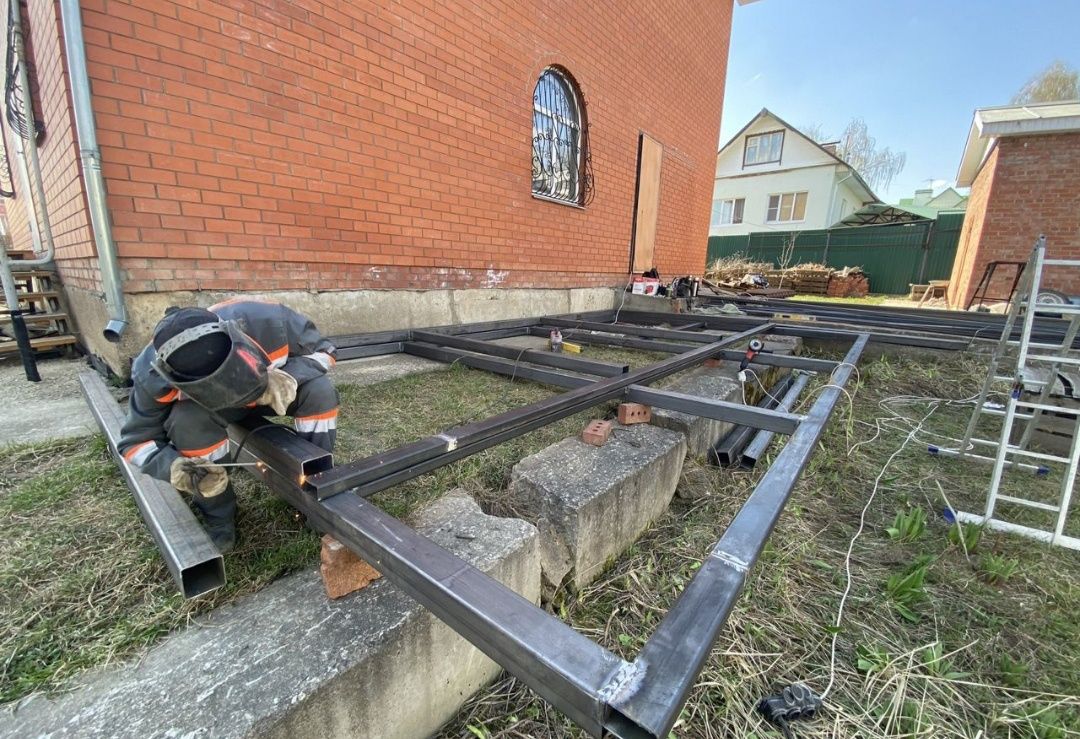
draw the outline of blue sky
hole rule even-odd
[[[764,106],[797,127],[819,122],[830,135],[837,135],[852,117],[862,117],[879,144],[907,153],[907,165],[887,191],[876,193],[890,203],[935,179],[953,183],[974,108],[1005,104],[1028,79],[1057,58],[1080,69],[1080,0],[911,0],[901,3],[878,0],[761,0],[746,6],[735,5],[720,144],[724,143]]]

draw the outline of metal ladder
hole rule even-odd
[[[992,355],[988,371],[959,449],[929,448],[930,453],[993,463],[993,470],[984,514],[955,511],[958,520],[982,524],[994,529],[1015,533],[1080,551],[1080,538],[1065,535],[1063,531],[1069,511],[1075,479],[1080,463],[1080,409],[1054,405],[1049,402],[1061,365],[1080,365],[1080,358],[1068,355],[1080,329],[1080,305],[1040,305],[1037,300],[1044,266],[1080,268],[1080,260],[1047,260],[1045,237],[1040,236],[1036,243],[1009,311],[999,342]],[[1046,476],[1050,470],[1046,463],[1065,465],[1057,505],[1000,493],[1000,486],[1005,468],[1026,469]],[[1027,448],[1044,413],[1061,413],[1073,417],[1071,450],[1067,457],[1031,451]],[[994,518],[997,502],[1011,503],[1056,514],[1054,529],[1049,531]],[[1069,323],[1061,344],[1031,342],[1035,316],[1040,314],[1069,315]],[[980,416],[985,415],[1004,416],[1000,437],[997,441],[974,437]],[[994,382],[1011,381],[1011,387],[1004,409],[987,407],[986,401]],[[1000,375],[997,370],[1012,346],[1018,348],[1015,369],[1011,377]],[[1024,384],[1042,384],[1040,394],[1034,402],[1021,400]],[[1044,381],[1034,381],[1025,376],[1031,364],[1046,368],[1049,377]],[[1013,428],[1018,420],[1027,424],[1018,444],[1011,444]],[[972,453],[973,444],[994,449],[993,457]],[[1012,340],[1013,327],[1023,314],[1020,340]],[[1019,461],[1029,458],[1038,464]]]

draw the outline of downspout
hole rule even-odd
[[[96,135],[79,4],[78,0],[60,0],[63,36],[67,60],[74,115],[87,200],[93,236],[98,255],[101,277],[110,319],[103,333],[108,342],[118,342],[129,324],[122,288],[116,245],[112,235],[110,218],[106,203],[105,185],[101,171],[101,158]]]
[[[835,197],[839,190],[841,184],[854,176],[854,170],[850,170],[848,175],[840,179],[835,181],[833,190],[830,195],[830,199],[827,212],[827,220],[832,222],[832,208],[835,203]],[[834,223],[831,223],[825,227],[828,228]]]

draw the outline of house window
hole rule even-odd
[[[532,193],[538,196],[576,204],[582,201],[583,129],[580,100],[574,85],[567,75],[555,68],[547,68],[540,76],[534,90],[533,105],[532,166]]]
[[[745,139],[744,159],[743,166],[780,162],[784,138],[784,130],[750,136]]]
[[[805,219],[807,192],[770,195],[766,218],[766,222],[799,222]]]
[[[713,203],[711,225],[715,227],[742,223],[745,200],[743,197],[735,199],[715,200]]]

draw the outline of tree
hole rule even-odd
[[[869,135],[867,124],[860,118],[854,118],[847,125],[839,137],[826,136],[823,127],[819,124],[812,124],[799,129],[806,135],[818,143],[839,139],[836,149],[836,155],[847,163],[860,174],[871,188],[888,189],[891,182],[904,168],[907,155],[903,152],[894,152],[888,147],[878,148],[876,139]]]
[[[1080,72],[1060,60],[1056,60],[1043,70],[1030,79],[1012,98],[1012,104],[1023,104],[1074,100],[1080,98]]]

